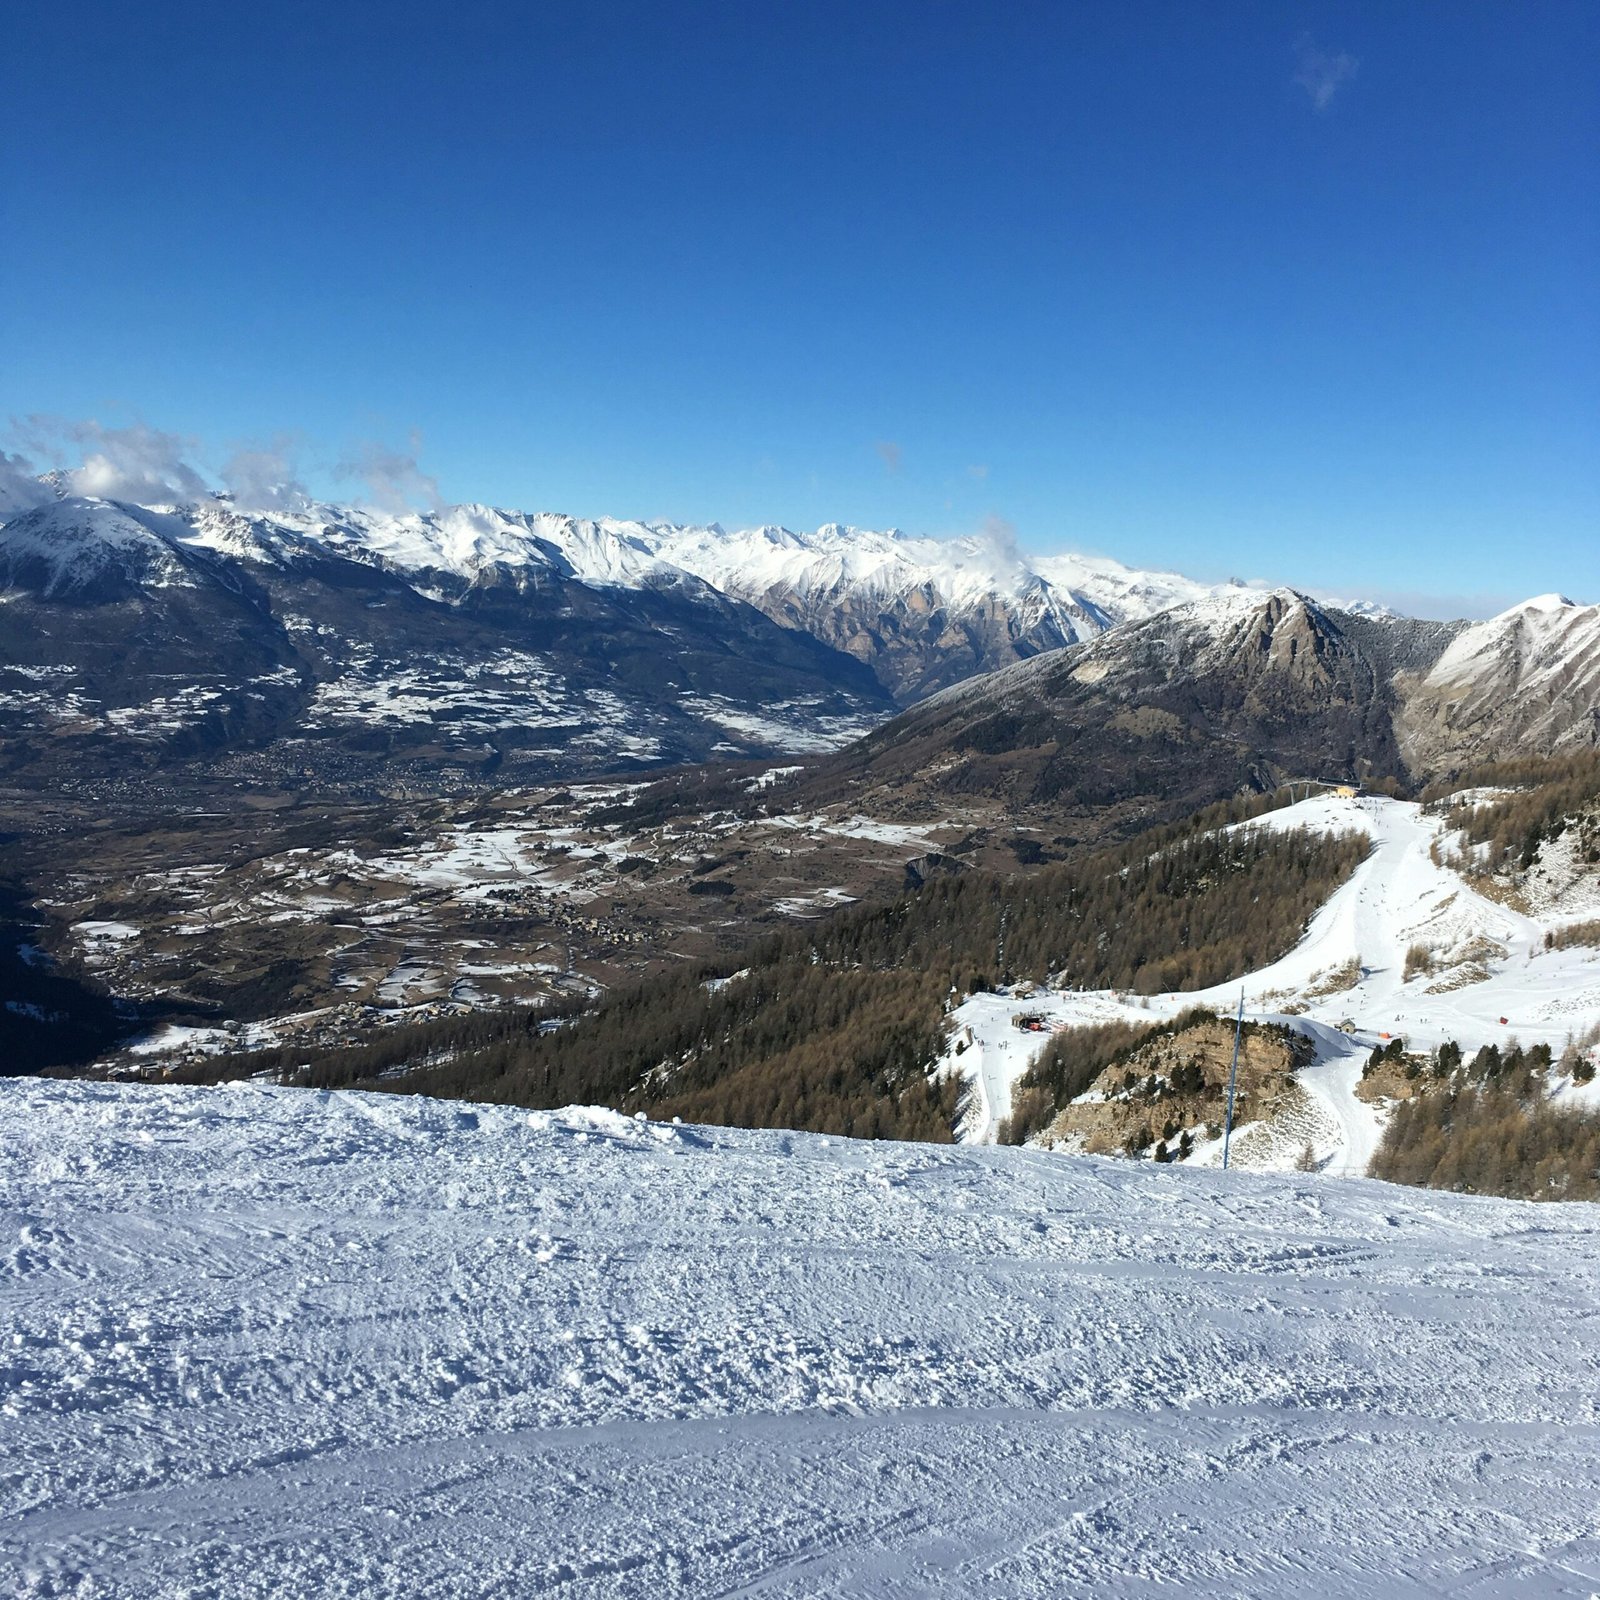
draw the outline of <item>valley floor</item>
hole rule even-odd
[[[538,1113],[369,1095],[0,1080],[0,1570],[20,1596],[996,1596],[1591,1596],[1600,1586],[1600,1208],[1492,1201],[1294,1175],[1226,1174],[1015,1150],[954,1149],[648,1124],[597,1110]]]

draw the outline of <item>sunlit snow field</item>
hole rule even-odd
[[[1480,1200],[1323,1177],[1177,1169],[1014,1150],[937,1148],[654,1125],[591,1110],[536,1114],[408,1099],[253,1088],[201,1090],[0,1080],[0,1591],[27,1596],[561,1595],[565,1596],[1592,1595],[1600,1586],[1600,1211]]]

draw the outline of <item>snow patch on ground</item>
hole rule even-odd
[[[813,917],[855,902],[856,897],[846,892],[842,887],[835,886],[821,889],[811,894],[781,898],[773,902],[772,909],[779,914],[804,917]]]
[[[908,847],[923,851],[938,848],[933,835],[956,825],[949,822],[927,825],[910,825],[872,818],[858,813],[847,817],[831,818],[823,814],[804,816],[796,814],[782,815],[767,819],[770,826],[812,833],[822,832],[901,848]]]

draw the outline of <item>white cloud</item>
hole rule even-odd
[[[420,507],[437,510],[443,503],[437,480],[420,469],[421,435],[414,429],[409,435],[409,451],[395,450],[380,441],[369,440],[360,443],[352,456],[335,469],[340,476],[355,478],[365,483],[377,506],[387,511],[400,511]]]
[[[0,514],[40,502],[50,491],[35,481],[35,459],[58,470],[67,493],[147,505],[192,504],[212,498],[218,479],[242,512],[289,510],[312,498],[296,464],[297,438],[283,433],[266,442],[238,441],[218,472],[207,474],[193,463],[207,454],[199,440],[136,423],[110,428],[93,419],[75,420],[43,414],[12,420],[10,431],[27,455],[0,455]],[[374,504],[391,511],[421,505],[433,510],[443,504],[437,481],[419,465],[420,435],[413,431],[404,450],[376,440],[360,441],[333,471],[339,476],[363,481]]]
[[[246,442],[239,444],[221,468],[220,477],[239,509],[249,511],[288,510],[302,505],[310,499],[309,492],[298,476],[294,462],[295,441],[291,435],[277,435],[267,444]]]
[[[19,454],[10,454],[0,449],[0,517],[7,517],[46,502],[51,496],[48,487],[38,481],[33,463]]]
[[[92,419],[78,421],[37,415],[28,417],[18,430],[37,452],[65,467],[66,482],[74,494],[147,504],[189,504],[207,497],[211,489],[187,458],[197,451],[199,442],[138,423],[111,429]],[[66,465],[72,455],[78,456],[79,465]]]
[[[1012,523],[992,511],[985,517],[981,529],[981,536],[1000,560],[1013,565],[1022,565],[1024,559],[1017,540],[1017,530]]]
[[[1345,51],[1327,49],[1317,44],[1310,34],[1301,34],[1294,47],[1298,65],[1293,81],[1306,91],[1315,110],[1320,113],[1328,109],[1339,90],[1357,74],[1359,59]]]

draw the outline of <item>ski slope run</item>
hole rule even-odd
[[[8,1596],[805,1597],[1364,1596],[1590,1596],[1600,1585],[1600,1391],[1593,1322],[1600,1299],[1600,1208],[1485,1201],[1357,1182],[1174,1169],[1037,1152],[884,1144],[634,1123],[609,1112],[528,1113],[395,1097],[0,1080],[0,1591]]]
[[[1364,1172],[1381,1131],[1375,1110],[1353,1094],[1373,1045],[1398,1034],[1414,1049],[1430,1049],[1451,1038],[1469,1052],[1488,1042],[1548,1043],[1558,1054],[1568,1037],[1600,1022],[1600,950],[1545,951],[1544,933],[1565,920],[1559,913],[1526,916],[1477,892],[1458,873],[1432,860],[1431,847],[1444,836],[1444,822],[1415,804],[1376,797],[1327,796],[1285,807],[1241,827],[1364,831],[1372,841],[1371,853],[1314,917],[1301,944],[1281,960],[1238,981],[1199,991],[1140,996],[1110,991],[1038,990],[1023,998],[1012,992],[974,995],[955,1009],[956,1035],[968,1048],[948,1054],[939,1069],[959,1071],[975,1084],[962,1138],[987,1143],[1009,1110],[1012,1087],[1047,1040],[1015,1029],[1011,1019],[1020,1011],[1044,1013],[1051,1027],[1122,1021],[1150,1025],[1198,1004],[1232,1015],[1243,990],[1246,1018],[1287,1023],[1312,1037],[1318,1058],[1298,1079],[1319,1101],[1324,1113],[1311,1141],[1326,1171]],[[1458,964],[1405,981],[1406,950],[1420,942]],[[1302,1146],[1296,1141],[1263,1150],[1262,1165],[1287,1165]],[[1210,1164],[1221,1155],[1216,1143],[1198,1148],[1193,1163]],[[1594,1101],[1594,1092],[1564,1091]]]

